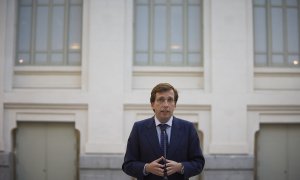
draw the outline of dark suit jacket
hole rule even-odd
[[[127,174],[134,177],[138,178],[138,180],[160,180],[163,178],[152,174],[144,176],[143,171],[145,163],[149,163],[156,159],[160,158],[163,154],[163,153],[160,147],[154,117],[136,122],[134,124],[128,140],[127,148],[122,167],[123,171]],[[167,159],[182,163],[184,166],[184,174],[176,173],[168,177],[168,180],[182,180],[187,179],[192,176],[199,174],[203,169],[205,162],[200,146],[198,135],[196,130],[194,126],[191,122],[174,117],[171,129],[171,135],[170,144],[168,150]]]

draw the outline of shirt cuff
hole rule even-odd
[[[144,166],[143,171],[144,176],[147,176],[149,174],[146,170],[146,166],[149,164],[147,162]]]
[[[183,175],[184,173],[184,165],[182,163],[182,167],[180,173],[181,174]]]

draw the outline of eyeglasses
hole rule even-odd
[[[166,104],[173,104],[174,103],[174,99],[172,98],[164,99],[166,98],[160,98],[156,100],[157,103],[162,104],[166,102],[168,103]]]

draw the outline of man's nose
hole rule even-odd
[[[166,106],[168,106],[170,104],[167,99],[163,101],[163,105]]]

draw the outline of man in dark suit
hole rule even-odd
[[[139,180],[160,180],[164,179],[173,180],[185,180],[202,172],[205,162],[200,146],[200,144],[197,132],[194,126],[191,122],[174,117],[173,113],[175,109],[178,98],[178,92],[173,86],[167,83],[160,83],[152,89],[150,100],[151,106],[155,114],[154,117],[140,121],[134,123],[132,130],[128,139],[127,147],[122,168],[125,173],[131,176],[135,177]]]

